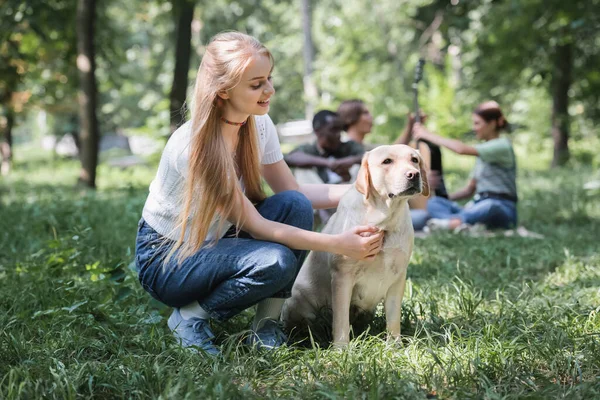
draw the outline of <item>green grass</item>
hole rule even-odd
[[[585,192],[581,185],[593,176],[590,168],[578,167],[546,172],[534,158],[525,159],[519,176],[521,224],[547,237],[543,240],[509,237],[480,238],[443,234],[416,241],[404,303],[402,346],[387,345],[382,332],[385,317],[378,315],[369,333],[353,340],[346,351],[295,346],[269,354],[256,353],[240,344],[239,335],[253,318],[250,310],[215,328],[226,356],[218,361],[191,354],[177,347],[165,325],[170,311],[151,299],[140,287],[130,266],[133,259],[135,230],[155,167],[143,167],[122,171],[102,165],[99,170],[99,190],[95,193],[73,187],[79,169],[75,161],[55,161],[33,149],[18,148],[14,175],[0,179],[0,399],[56,398],[61,399],[90,398],[305,398],[309,399],[466,398],[552,398],[587,399],[600,397],[600,208],[599,193]],[[469,164],[449,155],[446,159],[449,186],[455,190],[467,177]]]

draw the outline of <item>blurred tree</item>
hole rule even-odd
[[[194,12],[194,1],[190,0],[173,0],[173,12],[174,16],[176,33],[175,44],[175,65],[173,77],[173,82],[170,94],[170,133],[174,132],[177,128],[185,122],[185,113],[184,106],[186,98],[188,83],[188,75],[190,66],[191,44],[191,28]]]
[[[12,147],[13,139],[12,132],[14,124],[14,107],[12,99],[17,85],[21,79],[16,67],[11,64],[11,59],[6,55],[17,46],[9,40],[5,43],[7,47],[0,50],[0,76],[2,76],[0,83],[0,174],[4,175],[8,175],[12,165],[13,151]]]
[[[455,42],[461,49],[466,81],[471,88],[487,94],[487,97],[501,97],[517,99],[519,89],[533,85],[545,86],[548,96],[552,99],[550,129],[554,143],[552,166],[562,165],[569,159],[570,115],[570,106],[575,101],[580,103],[588,116],[597,118],[600,87],[600,76],[597,71],[600,55],[598,43],[600,39],[600,0],[576,0],[567,2],[560,0],[532,0],[525,2],[490,0],[474,2],[452,2],[455,7],[442,0],[437,0],[435,6],[447,9],[457,27],[449,26],[447,32],[449,42]]]
[[[301,7],[302,12],[303,46],[304,74],[303,79],[305,102],[305,118],[308,120],[312,120],[316,103],[318,99],[318,93],[317,88],[314,82],[313,73],[313,64],[315,56],[315,50],[312,35],[312,4],[311,0],[302,0]]]
[[[74,15],[74,7],[67,1],[56,0],[52,2],[42,2],[6,0],[0,2],[0,109],[3,141],[0,147],[0,155],[3,159],[3,170],[6,174],[12,157],[13,129],[15,119],[27,107],[36,103],[51,106],[60,102],[65,94],[73,90],[74,84],[65,85],[73,75],[74,68],[69,65],[69,60],[74,60],[74,36],[71,30],[64,30],[64,19]],[[34,2],[36,6],[35,13],[33,7]]]
[[[334,108],[343,100],[351,98],[359,98],[366,102],[375,117],[375,126],[372,141],[388,143],[399,134],[408,112],[412,109],[412,99],[410,89],[413,77],[414,65],[419,57],[418,31],[414,28],[417,22],[414,18],[419,8],[431,2],[427,0],[399,2],[393,0],[384,0],[371,3],[368,8],[361,0],[337,0],[320,4],[314,11],[315,41],[317,49],[317,59],[315,65],[315,73],[321,94],[321,105]],[[429,24],[418,24],[423,30]],[[423,104],[424,111],[428,111],[427,105]]]
[[[594,127],[600,118],[599,28],[598,0],[564,2],[557,0],[520,2],[505,0],[415,0],[407,1],[383,0],[366,5],[362,0],[332,0],[328,2],[281,0],[214,0],[196,8],[191,22],[192,13],[180,10],[196,0],[133,0],[126,2],[105,0],[97,3],[95,40],[96,44],[97,118],[100,132],[125,130],[129,133],[167,136],[170,123],[178,123],[191,63],[196,70],[207,41],[218,32],[231,29],[249,33],[263,42],[272,52],[276,62],[273,79],[277,92],[269,112],[275,122],[304,118],[310,105],[304,89],[304,77],[311,73],[317,95],[315,107],[336,108],[341,100],[358,97],[367,102],[376,119],[372,142],[387,142],[398,134],[411,106],[410,88],[414,66],[421,51],[426,55],[427,63],[422,89],[422,107],[430,116],[429,123],[442,134],[456,136],[468,130],[469,109],[481,100],[493,98],[505,105],[511,121],[531,126],[539,143],[549,144],[550,131],[556,132],[555,164],[560,164],[569,154],[569,137],[581,140],[584,131],[598,135]],[[45,109],[57,125],[65,125],[77,111],[76,29],[67,29],[75,19],[77,1],[4,0],[0,2],[0,98],[3,116],[12,109],[18,129],[21,121],[35,121],[20,115],[26,110]],[[311,72],[302,61],[306,33],[310,33],[314,48]],[[178,46],[170,33],[181,30]],[[181,47],[189,43],[190,24],[193,48]],[[47,132],[65,132],[52,126]],[[308,28],[307,11],[313,28]]]
[[[96,170],[98,159],[99,135],[96,111],[97,105],[97,87],[95,73],[96,67],[94,38],[96,14],[96,0],[78,0],[76,24],[78,53],[77,58],[77,67],[79,71],[80,88],[78,97],[80,125],[81,162],[82,168],[80,172],[79,182],[89,187],[95,188]]]
[[[11,106],[4,106],[5,111],[5,115],[0,115],[0,131],[1,135],[0,140],[0,174],[4,176],[9,174],[12,164],[12,160],[13,156],[12,149],[13,138],[12,137],[12,130],[14,123],[14,112]]]
[[[97,4],[98,29],[95,33],[98,46],[96,55],[97,67],[96,74],[99,93],[98,118],[101,132],[127,131],[154,136],[168,136],[170,120],[169,113],[170,104],[169,95],[173,83],[174,59],[170,50],[174,46],[173,34],[175,23],[172,10],[173,2],[158,0],[148,1],[134,0],[127,2],[105,0]]]
[[[302,95],[303,91],[302,34],[302,23],[300,2],[291,0],[248,0],[232,2],[225,0],[216,0],[206,3],[202,8],[201,13],[202,29],[200,33],[202,42],[206,43],[215,34],[226,29],[232,29],[247,33],[256,37],[272,52],[275,60],[275,68],[273,72],[273,82],[277,93],[270,107],[270,115],[276,123],[305,118],[305,102]]]

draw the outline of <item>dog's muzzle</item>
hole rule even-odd
[[[406,196],[411,196],[415,194],[420,193],[422,192],[422,188],[421,179],[419,178],[420,179],[412,180],[408,181],[406,187],[396,193],[389,193],[388,196],[391,199],[401,196],[403,197]]]

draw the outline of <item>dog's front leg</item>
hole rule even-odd
[[[399,341],[401,332],[402,302],[404,294],[406,278],[406,269],[403,269],[398,280],[389,288],[386,295],[385,302],[386,325],[389,337],[394,341]]]
[[[347,271],[332,271],[332,288],[333,336],[333,343],[335,347],[345,347],[349,341],[350,328],[349,315],[352,293],[354,285],[354,274]]]

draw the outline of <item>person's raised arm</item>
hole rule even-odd
[[[279,243],[293,249],[321,251],[344,255],[351,258],[359,260],[372,258],[381,250],[383,234],[377,227],[359,226],[340,234],[327,234],[309,231],[269,220],[261,216],[246,196],[241,195],[238,200],[242,204],[236,204],[227,219],[232,223],[237,225],[239,229],[249,233],[256,239]]]
[[[393,144],[401,144],[408,145],[412,138],[412,133],[414,122],[414,117],[412,113],[408,114],[407,122],[401,135],[397,138]]]
[[[455,139],[444,138],[429,131],[420,123],[415,123],[413,127],[413,137],[417,140],[425,140],[437,145],[445,147],[458,154],[467,155],[478,156],[479,154],[476,148]]]
[[[408,145],[413,138],[412,136],[413,132],[413,127],[415,123],[415,118],[412,113],[408,113],[407,122],[401,135],[395,140],[393,144],[401,144]],[[427,115],[423,113],[420,113],[420,118],[423,124],[427,120]]]
[[[475,193],[476,189],[476,181],[475,179],[471,179],[467,185],[467,186],[453,193],[449,194],[449,200],[453,200],[453,201],[471,198]]]

